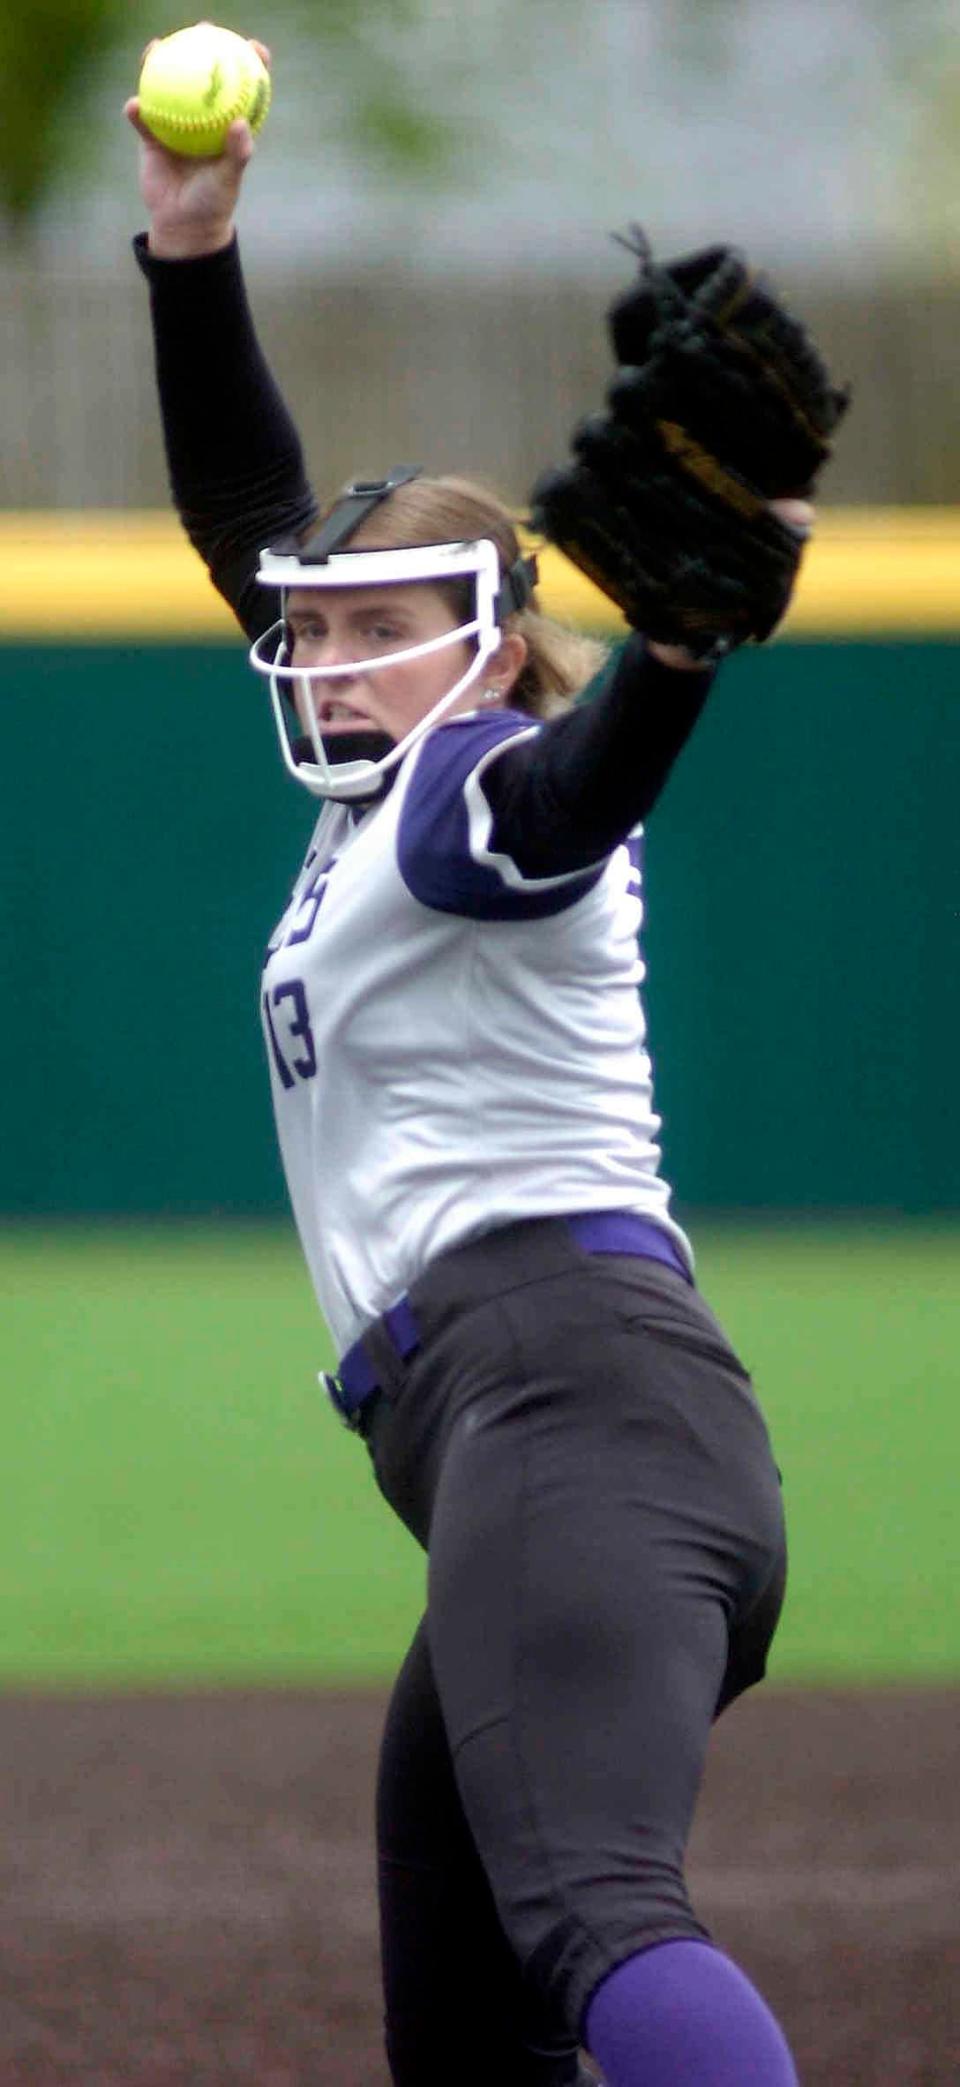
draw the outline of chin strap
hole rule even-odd
[[[328,736],[323,743],[331,768],[343,763],[361,760],[375,762],[383,760],[392,750],[394,743],[387,734],[374,731],[359,730]],[[310,737],[304,733],[291,743],[291,753],[296,764],[316,764],[316,752]]]

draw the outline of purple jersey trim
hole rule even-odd
[[[606,862],[557,878],[525,879],[506,859],[478,846],[475,821],[473,834],[466,788],[482,760],[506,741],[531,731],[531,719],[518,712],[500,711],[495,715],[457,720],[439,728],[422,746],[401,813],[397,833],[398,866],[406,887],[418,901],[434,910],[488,920],[538,919],[558,914],[572,906],[601,879]]]

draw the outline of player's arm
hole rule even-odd
[[[706,703],[717,669],[703,667],[686,647],[653,641],[636,633],[617,649],[580,704],[516,746],[507,746],[485,772],[483,789],[495,817],[494,842],[529,876],[562,874],[595,862],[617,845],[653,808]],[[806,533],[813,525],[814,509],[809,502],[787,499],[770,503],[780,518]]]
[[[635,634],[615,653],[589,700],[547,723],[536,734],[505,746],[483,773],[483,793],[494,815],[491,846],[511,858],[528,877],[564,875],[602,860],[649,814],[705,705],[717,669],[699,668],[689,656],[672,661],[667,648],[654,647]]]
[[[309,524],[318,507],[306,475],[297,432],[259,348],[247,301],[236,243],[191,260],[167,260],[139,241],[136,255],[149,282],[158,388],[169,475],[174,502],[189,537],[210,570],[211,578],[251,638],[264,629],[271,609],[255,579],[259,552],[265,544]]]
[[[149,230],[134,243],[138,261],[148,281],[161,415],[172,494],[183,524],[217,586],[250,636],[259,634],[272,612],[254,578],[262,544],[306,525],[317,511],[297,432],[259,346],[245,290],[236,238],[235,216],[243,175],[254,148],[249,129],[242,121],[232,126],[225,152],[214,160],[187,160],[165,150],[144,130],[134,98],[125,109],[140,138],[140,188],[149,216]]]
[[[398,862],[407,887],[422,904],[444,911],[491,919],[538,919],[566,910],[593,887],[613,849],[637,826],[653,802],[706,700],[714,670],[680,670],[652,657],[643,639],[633,638],[619,650],[582,705],[544,725],[520,722],[515,712],[479,711],[429,736],[416,756],[397,831]]]

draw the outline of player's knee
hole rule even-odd
[[[710,1942],[710,1933],[692,1912],[681,1872],[677,1870],[667,1890],[661,1873],[645,1890],[641,1879],[629,1898],[620,1891],[604,1911],[601,1894],[591,1894],[590,1911],[566,1917],[551,1928],[526,1963],[525,1974],[548,2005],[560,2015],[572,2035],[579,2038],[588,2002],[599,1984],[624,1956],[640,1953],[666,1941],[686,1939]]]

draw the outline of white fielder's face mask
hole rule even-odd
[[[311,562],[310,551],[263,550],[257,577],[261,585],[278,589],[280,617],[250,648],[251,665],[268,679],[283,760],[292,777],[315,796],[355,802],[375,796],[399,760],[458,704],[470,688],[480,684],[486,665],[501,646],[503,589],[497,548],[490,539],[393,550],[332,551],[319,562]],[[316,595],[321,616],[324,591],[377,588],[423,583],[435,589],[447,582],[472,582],[473,612],[466,622],[423,641],[328,665],[293,665],[287,617],[289,598]],[[350,758],[351,733],[324,734],[321,721],[325,691],[353,676],[371,676],[421,660],[432,660],[457,647],[468,649],[468,666],[461,673],[452,659],[450,684],[436,697],[437,674],[428,675],[427,709],[392,744],[367,746],[360,758]],[[524,585],[532,587],[533,561],[514,589],[522,597]],[[370,729],[374,742],[382,738],[375,724]],[[521,605],[511,596],[508,607]]]

